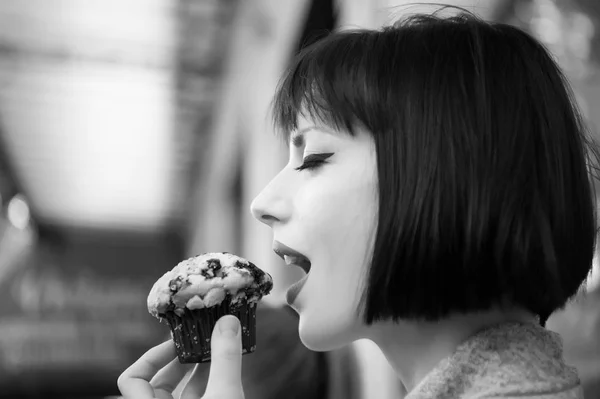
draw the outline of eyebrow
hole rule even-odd
[[[306,127],[296,132],[292,133],[291,138],[292,143],[295,147],[299,147],[298,148],[303,146],[305,142],[304,137],[304,133],[311,130],[318,130],[322,132],[331,134],[333,133],[328,130],[324,129],[314,125],[313,125]]]
[[[305,141],[304,139],[304,135],[303,134],[299,132],[300,133],[295,133],[292,137],[292,142],[295,147],[299,147],[298,148],[303,146]]]

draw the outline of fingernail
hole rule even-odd
[[[219,330],[222,336],[228,337],[232,337],[236,336],[239,330],[240,326],[238,319],[234,316],[223,316],[219,321]]]

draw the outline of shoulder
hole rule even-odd
[[[474,337],[470,346],[467,345],[468,356],[462,359],[474,366],[476,371],[470,378],[472,396],[466,395],[465,398],[481,399],[488,398],[516,398],[525,396],[531,399],[583,399],[581,383],[576,369],[565,362],[563,355],[562,339],[558,334],[536,325],[511,323],[486,332]]]
[[[521,398],[536,399],[583,399],[580,380],[576,369],[566,364],[563,358],[562,341],[557,334],[537,325],[520,323],[507,323],[484,330],[473,336],[459,346],[454,354],[440,363],[419,385],[406,399],[454,397],[464,399]]]
[[[543,393],[531,395],[526,395],[527,399],[584,399],[582,386],[578,385],[578,386],[572,388],[564,391],[559,392]],[[515,396],[484,396],[479,395],[466,397],[463,399],[523,399],[523,396],[519,395]]]

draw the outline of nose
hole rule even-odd
[[[277,178],[275,178],[255,197],[251,204],[250,209],[253,216],[259,221],[273,227],[274,223],[284,221],[288,216],[288,208],[282,195],[281,187],[276,187],[276,182]]]

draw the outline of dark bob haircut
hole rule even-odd
[[[573,297],[591,272],[597,229],[594,186],[592,172],[599,153],[588,135],[567,81],[546,49],[527,33],[506,24],[485,22],[468,13],[451,16],[414,15],[384,29],[335,32],[301,51],[280,83],[272,105],[276,128],[288,134],[296,128],[299,113],[353,136],[360,125],[372,134],[376,147],[379,198],[378,221],[373,253],[360,308],[367,324],[386,319],[440,320],[452,313],[476,312],[507,304],[523,307],[539,316],[542,326],[554,311],[561,308]]]

